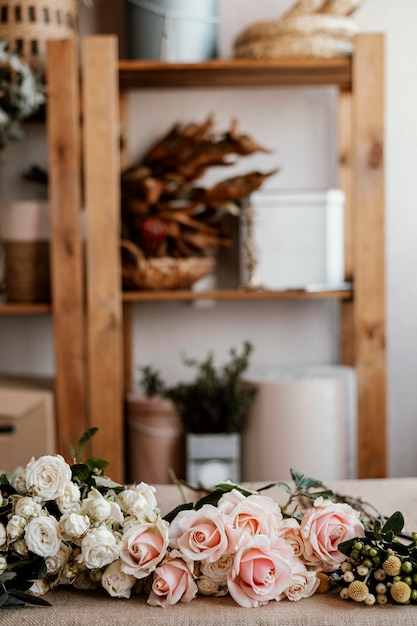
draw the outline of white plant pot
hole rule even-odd
[[[215,484],[230,480],[233,482],[239,482],[241,478],[241,437],[239,433],[201,434],[196,434],[188,433],[186,437],[187,482],[196,485],[200,485],[206,488],[210,488]]]

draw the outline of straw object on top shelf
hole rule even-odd
[[[364,0],[300,0],[292,8],[279,19],[258,22],[249,26],[240,33],[234,43],[234,56],[240,58],[328,58],[352,55],[354,44],[354,38],[359,29],[351,16]]]

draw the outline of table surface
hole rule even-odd
[[[147,605],[145,597],[135,596],[128,600],[110,598],[105,592],[82,592],[65,586],[46,594],[51,607],[41,607],[29,606],[21,610],[1,610],[0,619],[1,626],[21,626],[25,624],[32,626],[105,626],[110,625],[183,626],[218,626],[222,624],[229,626],[241,626],[248,623],[266,626],[348,626],[352,625],[367,626],[417,625],[417,605],[402,606],[390,605],[369,607],[340,599],[337,593],[332,592],[295,602],[285,600],[254,609],[244,609],[237,605],[230,597],[218,598],[199,597],[187,605],[181,604],[163,609]],[[336,491],[353,497],[360,497],[373,505],[386,516],[400,509],[405,517],[407,531],[417,529],[417,478],[381,479],[330,482],[326,483]],[[180,501],[178,490],[172,486],[157,486],[157,498],[164,513]],[[269,493],[280,502],[284,496],[281,490],[276,488]]]

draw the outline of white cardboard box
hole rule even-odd
[[[248,206],[244,210],[241,221],[241,284],[253,287],[257,286],[269,289],[297,289],[316,284],[335,286],[344,283],[344,192],[338,189],[312,191],[261,191],[250,194]],[[246,243],[248,239],[247,209],[252,210],[252,241],[255,249],[256,265],[252,276],[254,284],[249,284],[248,261]]]
[[[0,471],[13,472],[17,467],[26,465],[33,455],[36,458],[45,454],[56,454],[56,436],[54,408],[54,395],[51,389],[39,387],[38,383],[15,379],[0,379]]]

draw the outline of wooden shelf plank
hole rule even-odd
[[[119,84],[122,91],[137,88],[217,87],[274,86],[283,86],[336,85],[343,89],[351,89],[351,58],[339,58],[338,59],[274,60],[249,60],[237,59],[225,60],[219,59],[197,63],[170,63],[157,61],[119,60]]]
[[[47,303],[17,303],[5,302],[0,304],[0,315],[21,315],[48,314],[52,312],[52,308],[51,304]]]
[[[303,299],[307,300],[326,299],[331,299],[348,300],[352,298],[352,289],[340,290],[307,291],[301,290],[288,290],[278,291],[260,290],[252,291],[241,289],[236,290],[232,289],[221,290],[202,292],[196,292],[189,290],[155,291],[141,291],[123,292],[123,301],[126,303],[130,302],[149,301],[163,301],[213,299],[218,300],[266,300],[289,299]]]

